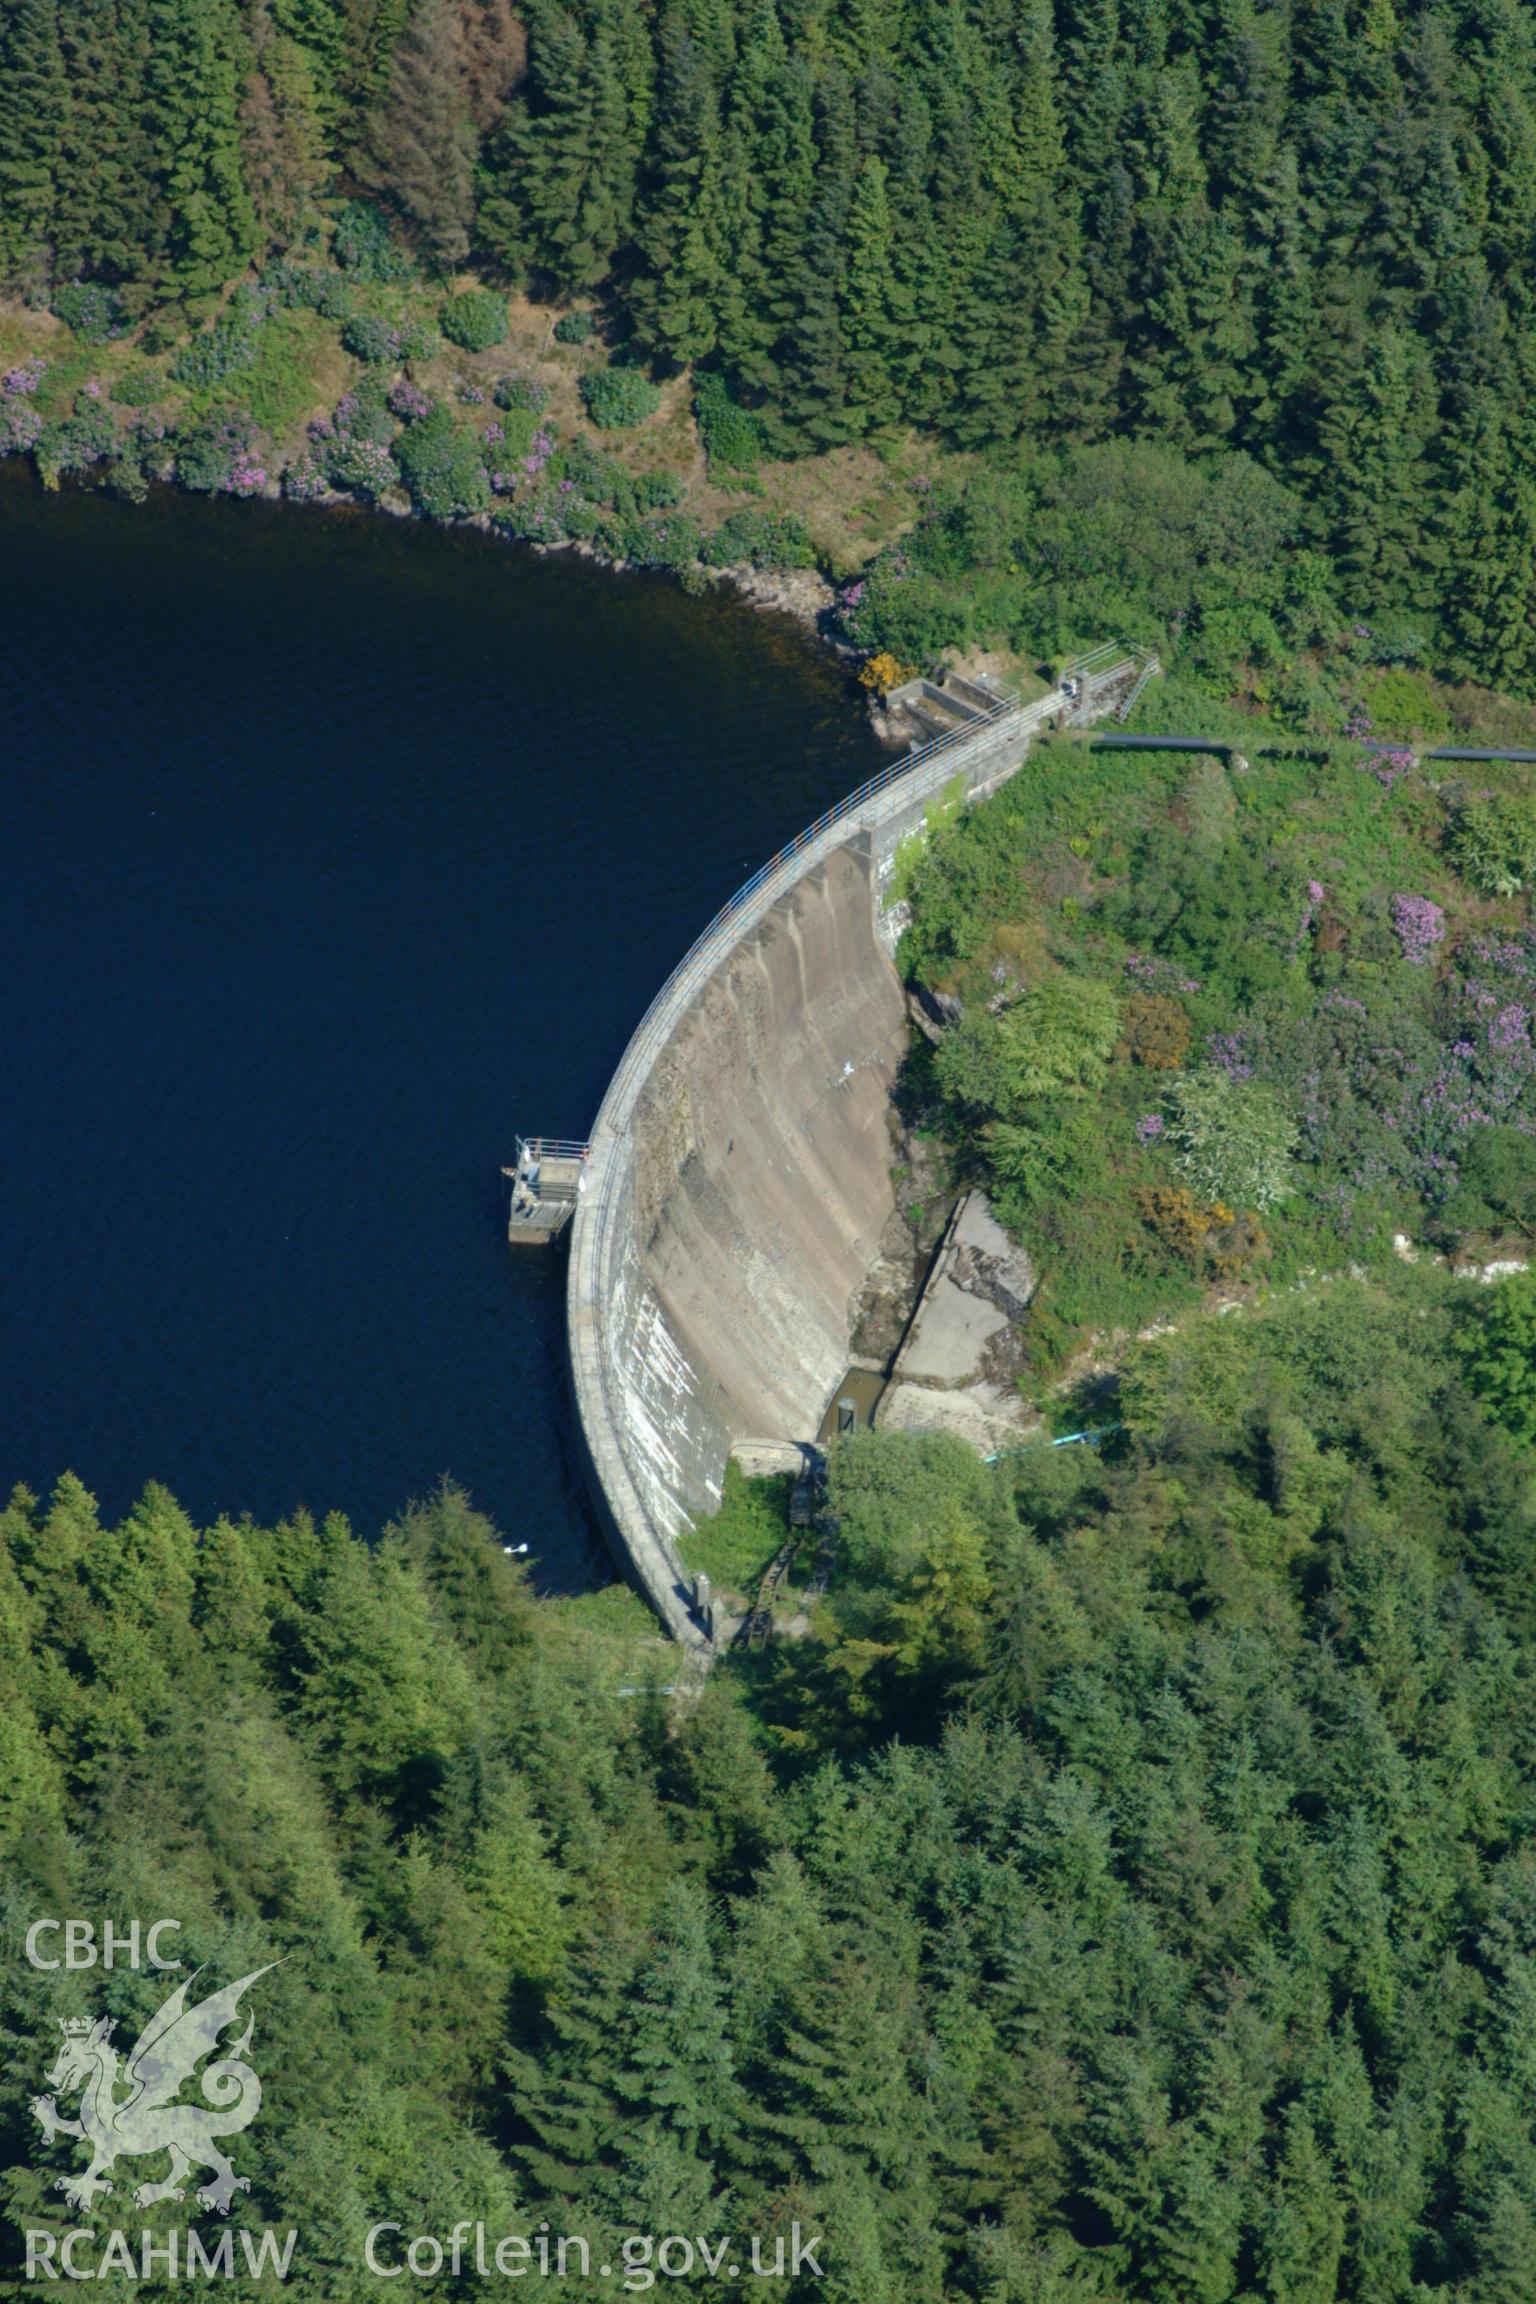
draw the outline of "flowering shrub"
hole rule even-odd
[[[532,443],[535,436],[535,419],[528,410],[509,410],[481,427],[479,436],[492,490],[501,494],[509,493],[531,477],[525,470],[526,459],[532,454]],[[541,458],[538,464],[539,471],[547,459]]]
[[[39,411],[26,400],[14,401],[0,401],[0,454],[25,453],[35,449],[43,431],[43,420]]]
[[[364,434],[358,434],[339,440],[329,460],[329,475],[333,485],[375,502],[400,483],[401,474],[388,446]]]
[[[248,447],[236,454],[224,487],[231,494],[244,497],[262,493],[267,483],[267,469]]]
[[[1254,1076],[1249,1035],[1241,1031],[1229,1031],[1209,1034],[1204,1048],[1207,1060],[1229,1080],[1237,1084]]]
[[[402,378],[391,387],[388,397],[388,407],[405,423],[421,422],[432,413],[435,404],[431,396],[422,388],[409,379]]]
[[[497,406],[506,411],[525,410],[537,418],[547,404],[548,393],[545,387],[535,379],[513,372],[496,379],[492,395]]]
[[[8,369],[0,379],[0,391],[8,398],[27,396],[37,392],[47,365],[39,358],[34,358]]]
[[[1306,897],[1289,950],[1290,960],[1298,958],[1314,928],[1318,913],[1326,898],[1326,892],[1321,883],[1313,879],[1307,883]]]
[[[82,341],[94,345],[103,344],[121,335],[123,324],[120,300],[113,290],[100,281],[74,282],[55,291],[52,307],[55,314]]]
[[[1172,1259],[1198,1274],[1214,1278],[1234,1277],[1266,1251],[1267,1243],[1259,1225],[1221,1202],[1206,1207],[1186,1187],[1151,1186],[1138,1188],[1133,1198],[1142,1222]]]
[[[1202,988],[1200,981],[1184,974],[1170,962],[1158,956],[1134,952],[1125,959],[1125,970],[1137,984],[1151,990],[1160,990],[1188,995],[1198,994]]]
[[[245,468],[251,455],[251,428],[248,420],[236,414],[222,413],[191,423],[177,434],[175,449],[175,474],[180,485],[197,492],[213,494],[230,491],[237,468]]]
[[[890,651],[882,651],[868,658],[860,668],[858,677],[861,685],[877,697],[883,698],[913,677],[912,667],[902,664]]]
[[[1362,760],[1360,765],[1365,772],[1371,774],[1384,790],[1391,791],[1408,774],[1415,764],[1413,752],[1405,749],[1393,748],[1374,752]]]
[[[932,1092],[964,1157],[985,1159],[995,1206],[1038,1259],[1058,1321],[1039,1350],[1066,1351],[1083,1329],[1170,1310],[1188,1285],[1241,1269],[1260,1238],[1254,1212],[1283,1203],[1277,1248],[1288,1270],[1380,1254],[1394,1229],[1434,1239],[1536,1237],[1536,927],[1477,932],[1437,889],[1437,814],[1426,791],[1387,811],[1349,757],[1273,763],[1263,778],[1239,779],[1222,853],[1214,863],[1193,842],[1186,770],[1108,756],[1092,768],[1047,741],[995,797],[935,825],[906,886],[915,916],[900,951],[908,979],[954,992],[963,1006],[931,1058]],[[1063,976],[1121,990],[1119,1034],[1108,1069],[1067,1098],[1015,1062],[1011,1019],[1022,1003],[991,1013],[1001,966],[1004,992]],[[1189,1044],[1185,1070],[1161,1069],[1164,1027]],[[1068,1143],[1062,1114],[1081,1115]]]
[[[394,428],[376,371],[371,382],[364,378],[355,391],[344,394],[331,416],[314,419],[309,428],[309,446],[284,474],[284,492],[298,501],[314,500],[332,486],[375,501],[399,483],[400,475],[389,450]]]
[[[1428,961],[1436,945],[1444,939],[1446,919],[1441,908],[1431,900],[1415,895],[1398,893],[1391,900],[1392,922],[1402,948],[1404,958],[1412,964],[1421,965]]]
[[[281,484],[284,496],[294,502],[312,502],[320,500],[328,493],[330,485],[329,475],[324,462],[311,446],[303,451],[284,468]]]
[[[563,541],[568,534],[563,507],[550,483],[541,482],[532,487],[522,487],[499,503],[495,516],[498,527],[511,536],[534,543],[550,544]]]
[[[343,348],[366,364],[399,362],[403,355],[403,332],[378,315],[370,313],[358,313],[347,320],[342,330]]]

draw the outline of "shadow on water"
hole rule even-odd
[[[446,1471],[540,1559],[545,1584],[568,1587],[594,1572],[594,1534],[573,1447],[563,1359],[563,1255],[506,1248],[499,1167],[519,1129],[582,1135],[625,1040],[661,977],[728,892],[789,835],[879,764],[841,673],[793,627],[726,601],[410,523],[162,495],[140,509],[72,491],[46,496],[26,473],[0,465],[1,759],[0,1098],[0,1478],[45,1490],[69,1467],[117,1514],[154,1477],[197,1516],[339,1508],[368,1533]]]

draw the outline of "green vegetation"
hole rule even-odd
[[[722,1502],[717,1514],[691,1531],[684,1540],[684,1555],[689,1568],[706,1572],[717,1586],[749,1598],[762,1577],[788,1539],[787,1510],[792,1482],[784,1476],[749,1481],[734,1462],[727,1465]]]
[[[442,332],[451,342],[472,353],[483,352],[506,340],[509,318],[506,298],[485,290],[472,290],[456,296],[444,307],[441,319]]]
[[[1526,1444],[1536,1442],[1536,1277],[1526,1270],[1505,1279],[1496,1290],[1485,1318],[1470,1327],[1466,1340],[1466,1366],[1472,1386],[1502,1425]]]
[[[946,1439],[857,1435],[833,1450],[826,1523],[790,1556],[810,1630],[688,1681],[626,1593],[536,1603],[488,1526],[450,1489],[366,1548],[337,1520],[195,1530],[161,1490],[108,1530],[78,1482],[0,1516],[0,1858],[8,1939],[41,1912],[175,1912],[187,1954],[224,1978],[280,1955],[258,2012],[265,2099],[238,2218],[300,2227],[291,2293],[326,2304],[373,2296],[360,2236],[381,2211],[410,2231],[549,2226],[612,2258],[620,2233],[824,2232],[826,2276],[782,2292],[834,2304],[1526,2304],[1536,2289],[1535,1879],[1536,1278],[1458,1285],[1424,1250],[1520,1265],[1536,1240],[1536,779],[1517,767],[1434,783],[1405,748],[1469,728],[1530,745],[1536,680],[1536,26],[1511,0],[1195,9],[1183,0],[925,9],[698,0],[3,0],[0,50],[0,451],[117,487],[398,501],[703,581],[706,568],[832,566],[874,689],[947,652],[987,646],[1035,666],[1121,631],[1163,654],[1144,720],[1231,738],[1253,768],[1046,746],[983,808],[944,804],[899,860],[908,974],[962,1004],[905,1089],[1041,1266],[1023,1341],[1038,1385],[1100,1331],[1092,1388],[1052,1403],[1107,1427],[1104,1450],[1037,1448],[988,1466]],[[135,2030],[158,1996],[137,1972],[45,1981],[16,1959],[3,1967],[5,2193],[14,2221],[66,2228],[33,2116],[59,1996]],[[731,1477],[690,1563],[744,1593],[787,1543],[787,1487]]]
[[[491,502],[491,489],[484,462],[472,440],[455,424],[451,410],[439,405],[405,427],[394,448],[394,457],[415,506],[432,517],[448,518],[486,510]]]
[[[823,2278],[780,2283],[786,2297],[852,2304],[1262,2304],[1515,2303],[1536,2280],[1530,2061],[1536,1463],[1484,1369],[1536,1362],[1528,1283],[1482,1290],[1399,1269],[1388,1291],[1340,1283],[1167,1336],[1131,1356],[1105,1452],[1034,1450],[990,1467],[943,1439],[852,1437],[832,1457],[833,1576],[806,1638],[721,1662],[706,1686],[667,1699],[678,1666],[625,1593],[539,1603],[486,1524],[451,1490],[410,1511],[369,1551],[336,1519],[194,1529],[160,1489],[111,1529],[76,1482],[0,1514],[0,1633],[6,1668],[0,1822],[7,1941],[45,1913],[175,1914],[179,1953],[220,1982],[280,1957],[255,1994],[262,2112],[234,2153],[252,2184],[233,2221],[300,2231],[286,2292],[324,2304],[373,2295],[361,2237],[381,2215],[444,2237],[460,2219],[585,2237],[596,2266],[630,2233],[735,2234],[822,2233]],[[41,1975],[18,1956],[0,1970],[8,2051],[0,2098],[9,2214],[34,2230],[122,2220],[66,2207],[50,2187],[78,2147],[42,2144],[29,2106],[55,2053],[57,2012],[110,2012],[130,2039],[164,1995],[143,1970]],[[783,1493],[733,1484],[722,1523],[745,1566],[778,1547]],[[185,2216],[166,2202],[132,2217],[159,2234]],[[737,2293],[696,2271],[688,2294]]]
[[[660,404],[660,394],[656,386],[641,372],[632,368],[611,367],[590,371],[581,378],[580,388],[583,401],[594,424],[601,430],[626,429],[646,421],[655,414]]]
[[[1115,755],[1047,742],[993,800],[935,824],[925,849],[905,860],[903,885],[915,912],[900,953],[910,977],[962,999],[962,1016],[914,1061],[909,1094],[947,1127],[959,1171],[980,1174],[1044,1273],[1025,1331],[1035,1372],[1049,1371],[1093,1328],[1123,1328],[1195,1299],[1207,1285],[1289,1278],[1309,1266],[1392,1260],[1394,1237],[1526,1255],[1536,1234],[1536,943],[1520,873],[1536,790],[1529,769],[1493,764],[1497,794],[1433,783],[1401,753],[1257,758],[1246,773],[1180,754]]]
[[[700,438],[712,476],[743,481],[750,479],[755,473],[765,450],[764,432],[761,420],[734,400],[725,381],[718,373],[704,372],[696,380],[694,406]]]
[[[1375,0],[1357,11],[1028,6],[1007,21],[970,0],[942,23],[815,0],[809,9],[601,0],[515,12],[501,0],[247,6],[245,0],[14,0],[0,15],[0,280],[91,350],[174,354],[173,375],[255,425],[264,470],[304,461],[299,391],[246,393],[262,281],[323,317],[335,334],[302,345],[314,417],[346,387],[329,353],[343,330],[354,358],[424,364],[409,335],[434,321],[471,361],[505,338],[524,294],[556,307],[552,370],[598,326],[627,366],[586,386],[602,424],[637,425],[651,389],[683,367],[712,479],[752,487],[770,458],[775,516],[804,519],[807,497],[783,459],[826,455],[821,550],[844,576],[883,541],[850,625],[864,645],[909,663],[978,640],[1038,660],[1119,629],[1158,641],[1178,676],[1326,736],[1357,711],[1388,738],[1443,734],[1451,708],[1428,674],[1536,691],[1536,443],[1528,384],[1536,349],[1526,258],[1536,211],[1536,29],[1517,6]],[[39,450],[38,428],[70,421],[74,374],[0,413],[0,448],[39,454],[44,470],[81,469],[76,453]],[[14,313],[6,326],[26,354],[54,341]],[[847,453],[865,442],[885,465],[883,481]]]

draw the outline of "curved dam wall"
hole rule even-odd
[[[898,926],[881,902],[901,842],[957,779],[977,798],[1008,778],[1042,722],[1082,698],[1057,690],[1029,707],[1007,707],[895,764],[767,865],[711,925],[659,994],[628,1047],[594,1124],[584,1190],[572,1223],[567,1326],[578,1416],[595,1495],[620,1562],[677,1639],[707,1645],[675,1547],[679,1533],[718,1506],[730,1447],[737,1438],[811,1439],[846,1368],[855,1308],[894,1205],[887,1105],[907,1039],[904,998],[891,958]]]

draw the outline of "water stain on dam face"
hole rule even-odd
[[[731,1400],[735,1430],[765,1435],[814,1435],[824,1403],[845,1370],[852,1313],[893,1211],[890,1097],[907,1039],[904,1003],[891,963],[876,943],[869,871],[854,854],[840,849],[804,881],[737,950],[684,1021],[653,1073],[636,1113],[638,1234],[647,1270],[689,1355],[707,1366]]]
[[[367,1533],[447,1470],[541,1559],[546,1583],[587,1573],[593,1532],[572,1437],[564,1362],[564,1254],[505,1250],[499,1169],[519,1128],[584,1133],[644,1004],[688,941],[747,871],[881,762],[838,670],[787,626],[718,600],[387,520],[165,498],[140,509],[36,486],[0,464],[0,579],[8,654],[1,703],[0,1170],[0,1480],[45,1489],[72,1467],[115,1515],[156,1477],[196,1515],[341,1508]]]
[[[891,957],[899,914],[886,903],[902,842],[922,835],[930,806],[951,786],[978,798],[1012,775],[1036,731],[1075,702],[1065,683],[1030,703],[1005,700],[882,775],[766,865],[667,979],[630,1044],[597,1114],[572,1227],[567,1321],[582,1440],[613,1545],[669,1630],[690,1646],[709,1646],[717,1634],[709,1599],[691,1586],[676,1545],[685,1528],[718,1504],[731,1446],[743,1440],[803,1447],[817,1431],[882,1279],[907,1246],[892,1187],[891,1093],[906,1041],[905,1001]],[[1082,707],[1095,710],[1138,661],[1114,648]]]

